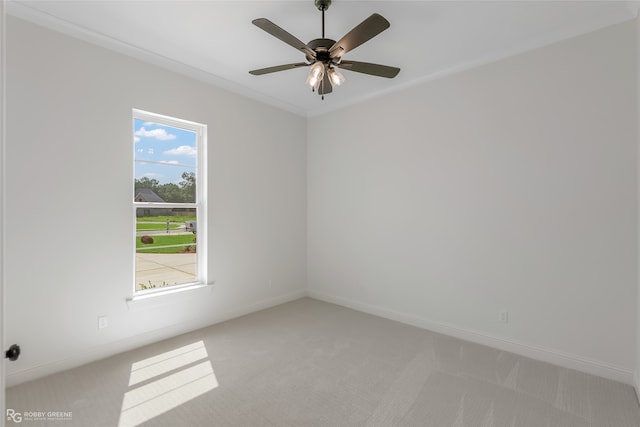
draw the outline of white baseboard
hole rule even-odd
[[[632,371],[613,365],[556,350],[509,340],[493,336],[480,332],[433,320],[418,316],[395,311],[365,303],[315,291],[309,289],[306,295],[312,298],[339,305],[363,312],[414,326],[468,341],[484,345],[533,359],[542,361],[567,368],[606,378],[631,385],[640,384],[640,378],[636,377]]]
[[[307,293],[303,290],[286,294],[231,309],[216,315],[215,320],[200,324],[185,322],[154,330],[120,340],[89,348],[74,356],[50,362],[7,374],[5,380],[6,387],[10,387],[56,373],[70,369],[124,352],[138,348],[196,330],[288,302],[305,297]]]
[[[212,325],[298,299],[306,296],[381,317],[506,351],[523,356],[625,383],[634,386],[640,403],[640,372],[634,372],[602,362],[585,358],[575,355],[491,336],[486,334],[417,316],[399,312],[357,301],[309,290],[294,292],[260,301],[220,313],[213,321],[203,325],[198,325],[183,323],[174,325],[88,349],[77,355],[15,372],[6,375],[6,388],[76,367],[120,353],[147,345],[204,327]]]

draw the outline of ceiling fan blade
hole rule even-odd
[[[325,73],[322,81],[319,87],[318,88],[318,94],[320,95],[324,95],[332,92],[332,85],[328,75],[328,73]]]
[[[287,64],[276,66],[270,67],[254,70],[249,71],[250,74],[255,75],[261,75],[281,71],[287,70],[300,67],[309,66],[310,64],[302,62],[303,63],[297,63]]]
[[[390,27],[390,23],[385,18],[378,14],[374,13],[354,28],[333,45],[329,50],[331,58],[339,58],[345,53],[359,46],[377,35],[383,31]]]
[[[272,22],[265,18],[257,18],[252,21],[252,23],[266,32],[297,49],[314,58],[315,58],[316,54],[311,48],[294,36]]]
[[[341,69],[387,78],[394,78],[400,72],[400,68],[365,62],[344,60],[335,65]]]

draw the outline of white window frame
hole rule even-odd
[[[196,147],[197,151],[196,164],[196,188],[195,203],[170,203],[136,202],[130,195],[132,202],[132,216],[134,220],[133,229],[133,267],[132,290],[133,300],[162,295],[208,286],[207,271],[207,193],[207,157],[206,153],[207,139],[207,125],[132,108],[132,132],[133,132],[135,120],[138,119],[172,127],[193,131],[196,135]],[[136,214],[138,208],[195,208],[196,212],[197,236],[197,247],[196,256],[197,268],[196,281],[143,290],[136,290]],[[135,179],[135,152],[132,164],[132,178]]]

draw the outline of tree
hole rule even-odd
[[[183,180],[179,184],[181,188],[183,197],[184,197],[184,202],[195,202],[196,198],[195,196],[196,192],[196,176],[194,172],[183,172],[182,175]]]
[[[184,202],[184,198],[182,190],[177,184],[173,183],[167,183],[158,187],[156,193],[166,202],[175,203],[179,203]]]
[[[155,191],[159,185],[159,181],[155,179],[150,179],[147,177],[143,177],[140,179],[135,179],[134,182],[134,187],[135,189],[144,188],[149,188]]]
[[[169,183],[161,184],[158,180],[145,177],[134,180],[134,191],[141,188],[148,188],[153,191],[166,202],[171,203],[191,203],[195,202],[196,182],[196,176],[194,172],[183,172],[181,176],[183,180],[178,183]]]

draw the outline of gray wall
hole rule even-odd
[[[7,366],[9,385],[119,351],[304,295],[306,279],[306,123],[305,119],[8,16],[7,51],[7,115],[6,222],[6,301],[6,342],[19,342],[24,350],[21,359]],[[132,156],[132,108],[208,124],[209,206],[208,277],[216,282],[213,290],[203,289],[128,306],[125,300],[131,296],[133,275]],[[97,316],[108,315],[109,328],[97,330]]]
[[[20,342],[25,352],[18,363],[8,365],[10,385],[306,294],[570,367],[630,382],[636,362],[637,246],[638,227],[636,34],[638,22],[629,22],[491,64],[426,83],[343,110],[308,120],[10,17],[8,21],[5,277],[5,342]],[[131,198],[132,172],[131,107],[209,124],[209,270],[216,287],[129,307],[133,266]],[[109,315],[110,328],[97,330],[98,315]],[[509,310],[509,323],[498,322],[499,311]]]
[[[5,119],[5,80],[0,78],[0,192],[4,193],[4,175]],[[0,69],[5,71],[5,13],[4,2],[0,2]],[[0,270],[4,271],[4,205],[4,197],[0,196]],[[5,364],[0,362],[0,414],[5,414]],[[4,319],[4,279],[4,274],[0,272],[0,319]],[[4,338],[4,320],[0,326],[0,345],[4,346],[5,342]]]
[[[634,377],[634,383],[636,390],[636,395],[640,401],[640,273],[638,274],[638,295],[636,319],[636,344],[635,355],[636,359]],[[635,20],[636,26],[636,71],[637,93],[636,107],[639,114],[640,114],[640,10]],[[637,152],[637,165],[640,165],[640,121],[636,116],[637,132],[636,136],[638,145]],[[638,214],[639,212],[638,220],[640,225],[640,193],[639,193],[637,199],[639,204]],[[637,262],[638,271],[640,272],[640,259],[639,257]],[[640,191],[640,173],[637,173],[639,181],[638,190]],[[640,234],[638,236],[638,242],[640,242]],[[638,227],[638,231],[640,232],[640,227]]]
[[[545,360],[632,383],[634,366],[637,271],[636,244],[637,236],[635,22],[631,21],[421,85],[308,121],[308,286],[313,296]],[[509,310],[509,323],[497,321],[501,310]]]

